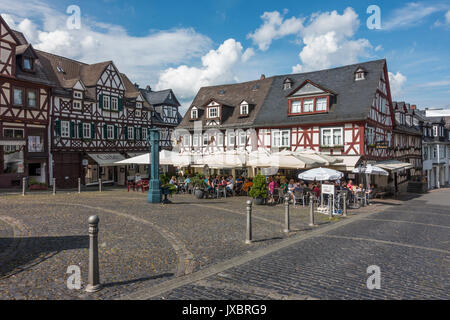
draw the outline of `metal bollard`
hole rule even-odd
[[[99,181],[99,192],[102,192],[102,179],[97,180]]]
[[[22,190],[22,196],[25,196],[26,190],[26,179],[24,176],[23,178],[22,185],[23,183]]]
[[[309,225],[310,227],[314,227],[315,226],[314,215],[314,198],[312,194],[310,196],[310,221]]]
[[[344,191],[343,194],[343,216],[346,217],[347,217],[347,192]]]
[[[99,217],[95,215],[88,218],[89,228],[89,236],[90,240],[89,253],[89,267],[88,284],[86,288],[86,291],[91,293],[99,291],[101,288],[99,273],[98,247],[98,231]]]
[[[289,233],[290,231],[289,210],[290,212],[289,203],[290,199],[290,195],[288,194],[286,195],[285,196],[285,224],[284,233]]]
[[[53,195],[56,195],[56,178],[53,178]]]
[[[251,244],[252,242],[252,227],[251,222],[252,206],[252,202],[253,201],[249,200],[247,202],[247,226],[246,235],[246,239],[245,243],[247,244]]]
[[[78,192],[80,195],[81,191],[81,178],[78,178]]]

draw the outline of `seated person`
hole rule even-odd
[[[239,176],[236,180],[236,187],[240,188],[243,184],[244,182],[243,178],[241,177],[243,176]]]
[[[243,188],[242,188],[244,192],[248,193],[250,189],[253,185],[253,184],[249,179],[245,179],[244,183]]]
[[[230,175],[228,179],[227,180],[227,184],[226,188],[231,191],[233,191],[234,187],[234,183],[233,176]]]
[[[186,189],[191,182],[191,178],[189,174],[184,181],[184,185]]]

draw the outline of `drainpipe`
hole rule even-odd
[[[436,186],[439,190],[440,186],[440,146],[438,143],[437,148],[437,164],[438,162],[436,173]]]

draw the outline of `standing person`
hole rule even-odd
[[[313,190],[313,192],[316,196],[317,199],[319,199],[321,194],[321,190],[317,184],[314,184],[313,187],[312,192]]]
[[[230,175],[227,181],[227,184],[226,189],[232,192],[233,192],[234,188],[234,182],[233,177],[234,176]]]
[[[278,187],[278,184],[276,180],[271,178],[270,180],[271,180],[268,186],[269,190],[269,204],[273,204],[275,201],[274,195],[275,191]]]
[[[347,183],[347,187],[349,190],[353,190],[353,184],[352,180],[349,180],[348,185]]]
[[[366,199],[366,201],[368,205],[373,205],[370,202],[370,200],[372,197],[374,189],[374,186],[373,185],[369,185],[369,187],[366,191],[365,193]]]

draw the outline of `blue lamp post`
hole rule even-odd
[[[161,186],[159,172],[159,144],[160,138],[158,129],[154,127],[150,131],[149,139],[150,149],[150,157],[151,163],[149,167],[149,175],[150,179],[149,183],[148,200],[149,203],[161,203],[162,194],[161,191]]]

